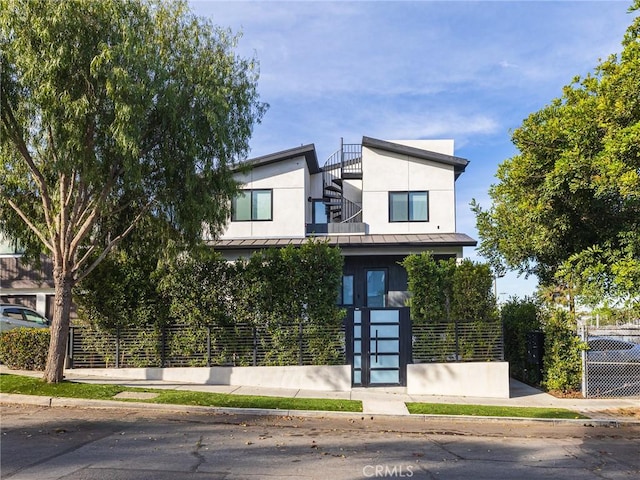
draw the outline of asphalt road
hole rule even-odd
[[[113,409],[55,408],[2,405],[1,410],[1,479],[135,480],[204,479],[321,479],[338,480],[376,478],[453,479],[626,479],[640,479],[640,427],[589,427],[578,424],[546,424],[535,422],[460,421],[456,420],[402,418],[387,420],[380,417],[338,418],[262,417],[198,413]]]

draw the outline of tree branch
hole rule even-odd
[[[76,265],[73,271],[73,275],[77,282],[81,282],[106,256],[111,251],[114,246],[130,233],[142,217],[148,211],[154,200],[151,200],[143,207],[128,228],[126,229],[119,235],[109,242],[97,259],[80,275],[76,277],[77,273],[89,257],[93,246],[89,250]]]
[[[71,252],[75,253],[78,247],[84,238],[91,229],[99,216],[101,207],[111,190],[115,182],[119,168],[118,165],[113,165],[108,179],[99,196],[93,202],[89,202],[86,209],[81,218],[88,214],[71,242]]]
[[[12,108],[7,99],[6,91],[0,95],[2,120],[11,138],[30,169],[41,192],[41,196],[45,218],[45,220],[50,234],[52,231],[53,223],[51,217],[51,201],[44,177],[36,165],[27,147],[23,137],[18,123],[14,116]]]
[[[22,210],[11,199],[7,199],[9,204],[23,220],[29,227],[38,237],[51,252],[54,252],[53,246],[43,233],[36,227]]]

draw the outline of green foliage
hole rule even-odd
[[[575,316],[563,309],[554,309],[543,323],[543,329],[545,336],[544,372],[542,385],[548,390],[566,392],[580,391],[582,375],[581,352],[585,347],[577,335],[577,324]]]
[[[185,1],[72,0],[60,2],[31,0],[0,0],[0,231],[28,248],[32,257],[44,250],[52,256],[58,306],[53,316],[54,330],[46,375],[49,382],[61,381],[72,288],[98,265],[110,251],[148,215],[154,217],[161,232],[172,230],[186,245],[201,242],[203,227],[214,238],[228,219],[231,197],[238,191],[232,170],[247,153],[253,126],[261,120],[267,106],[258,100],[256,61],[235,55],[237,37],[190,13]],[[146,315],[127,307],[116,313],[120,323],[127,324],[129,314]]]
[[[85,347],[100,353],[108,364],[115,362],[115,335],[126,335],[126,340],[121,341],[119,364],[134,366],[158,365],[163,357],[192,366],[207,365],[209,341],[212,365],[253,365],[253,337],[255,332],[262,355],[258,362],[267,365],[296,365],[300,363],[300,349],[305,352],[303,363],[308,364],[334,364],[343,362],[344,338],[340,328],[344,313],[336,304],[342,273],[343,258],[339,250],[323,242],[312,240],[297,248],[272,249],[256,252],[247,260],[228,262],[208,247],[194,248],[186,252],[175,247],[165,250],[160,260],[151,248],[147,256],[134,253],[150,242],[143,242],[136,249],[114,251],[96,271],[96,275],[82,283],[82,292],[77,295],[82,319],[91,327],[86,330]],[[180,326],[179,331],[172,332],[173,326]],[[161,331],[165,337],[160,341]]]
[[[504,331],[504,350],[505,360],[509,362],[510,374],[513,378],[535,385],[541,381],[535,368],[528,362],[527,349],[527,333],[534,331],[539,331],[541,327],[540,308],[533,299],[524,297],[525,299],[511,298],[501,306],[500,312]]]
[[[604,302],[603,304],[591,310],[589,317],[589,321],[591,325],[618,325],[631,324],[636,319],[640,318],[640,305],[636,305],[635,308],[627,307],[616,307]]]
[[[413,361],[437,361],[491,359],[496,357],[495,350],[501,339],[501,329],[496,327],[498,318],[492,287],[493,276],[488,265],[479,264],[466,260],[457,265],[455,259],[435,261],[429,252],[407,256],[402,263],[408,274],[408,288],[411,295],[409,300],[413,325]]]
[[[501,265],[524,272],[537,274],[543,284],[568,283],[590,303],[597,303],[607,298],[620,298],[639,303],[640,280],[640,97],[640,18],[636,15],[623,40],[621,55],[612,55],[597,66],[594,73],[582,78],[578,77],[563,90],[563,94],[541,110],[530,115],[512,135],[519,154],[501,164],[497,173],[498,183],[490,188],[492,205],[487,211],[473,202],[481,242],[480,251],[495,266]],[[631,10],[638,10],[636,1]]]
[[[432,403],[419,403],[409,402],[406,406],[411,414],[434,415],[458,415],[477,416],[500,417],[535,418],[568,419],[584,419],[589,418],[570,410],[559,408],[519,407],[476,405],[442,404]]]
[[[422,324],[435,320],[440,321],[451,319],[451,304],[453,296],[453,280],[456,267],[455,259],[436,262],[430,252],[410,255],[401,263],[408,273],[408,290],[412,293],[409,301],[413,323]]]
[[[50,341],[50,334],[49,329],[33,328],[18,328],[0,333],[0,362],[13,369],[26,370],[44,370]]]
[[[490,268],[487,264],[480,264],[466,259],[454,268],[452,286],[452,317],[461,320],[470,320],[483,322],[497,320],[496,301],[492,290],[493,282],[493,275]]]
[[[342,339],[339,328],[345,313],[336,305],[342,274],[343,258],[338,249],[330,247],[326,242],[310,240],[297,249],[291,246],[279,250],[271,249],[254,253],[245,265],[245,272],[251,284],[250,299],[243,293],[239,303],[246,307],[251,302],[250,318],[257,322],[268,334],[260,338],[267,353],[266,363],[274,365],[299,364],[299,354],[301,342],[308,338],[312,364],[337,363],[341,357]],[[298,328],[291,327],[298,324]]]
[[[466,259],[457,265],[455,259],[435,261],[430,251],[407,256],[402,263],[408,274],[408,288],[411,294],[409,301],[413,321],[417,324],[424,324],[433,321],[461,320],[470,321],[491,321],[497,319],[497,312],[492,288],[493,276],[488,265],[476,263]]]
[[[164,258],[151,280],[157,283],[157,290],[162,300],[162,304],[167,305],[166,322],[170,324],[183,324],[201,326],[230,324],[235,320],[232,316],[238,269],[233,263],[229,263],[207,246],[188,252],[176,252]]]
[[[235,56],[236,36],[192,15],[184,2],[130,2],[122,0],[50,2],[2,0],[1,12],[3,114],[2,119],[3,196],[10,197],[49,243],[49,230],[55,227],[45,215],[63,211],[68,212],[68,226],[76,236],[86,219],[83,206],[96,212],[95,226],[105,227],[129,205],[141,210],[154,200],[153,214],[180,228],[188,239],[200,239],[204,220],[214,235],[228,218],[228,199],[236,190],[229,167],[246,152],[253,124],[260,120],[265,110],[256,93],[256,62]],[[16,210],[1,201],[2,219],[16,218]],[[68,198],[59,199],[57,185],[63,186]],[[95,236],[81,238],[95,244]],[[35,187],[40,195],[31,195]]]
[[[362,412],[362,401],[356,400],[270,397],[251,395],[236,395],[178,390],[138,388],[125,387],[120,385],[85,384],[64,381],[56,384],[46,384],[40,379],[15,375],[1,374],[0,379],[0,392],[7,393],[56,397],[93,399],[104,400],[119,400],[124,403],[130,400],[112,398],[120,392],[141,392],[156,393],[157,397],[146,400],[146,403],[152,403],[178,405],[192,405],[243,408],[295,410],[339,411]]]

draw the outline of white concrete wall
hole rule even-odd
[[[370,234],[418,233],[455,233],[455,178],[453,165],[451,166],[369,148],[363,148],[363,220],[369,227]],[[389,191],[429,191],[429,222],[389,222]]]
[[[453,156],[454,154],[454,139],[438,139],[436,140],[389,140],[390,142],[411,147],[443,154]]]
[[[217,385],[250,386],[269,388],[299,389],[325,391],[351,391],[351,368],[348,364],[338,366],[288,366],[234,367],[191,367],[169,368],[72,369],[67,372],[73,375],[134,380],[159,380],[173,382]]]
[[[66,371],[71,375],[132,380],[155,380],[182,383],[241,386],[251,386],[269,388],[300,389],[322,391],[351,391],[351,365],[340,366],[226,367],[137,368],[121,368],[71,369]],[[501,398],[509,398],[509,374],[507,362],[467,362],[461,363],[411,364],[407,365],[407,393],[415,395],[429,395]]]
[[[455,363],[411,364],[407,365],[407,394],[502,398],[509,398],[509,373],[508,362],[462,362]]]
[[[246,175],[240,175],[236,177],[243,185],[243,189],[272,189],[273,214],[271,221],[249,221],[237,222],[229,221],[225,232],[220,237],[224,239],[238,238],[305,237],[305,224],[308,208],[308,199],[309,179],[308,169],[304,156],[289,160],[257,167],[253,169]]]

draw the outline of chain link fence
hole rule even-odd
[[[587,398],[625,397],[640,396],[640,325],[595,327],[586,325],[581,327],[581,338],[587,345],[587,349],[583,353],[583,377],[582,386],[583,396]]]
[[[412,350],[414,363],[450,362],[499,361],[504,360],[503,330],[501,322],[458,321],[431,323],[412,326],[412,338],[413,346]]]
[[[110,332],[87,327],[72,327],[69,335],[68,356],[68,368],[182,367],[209,366],[277,366],[300,365],[345,365],[345,338],[343,326],[322,326],[298,324],[283,324],[275,328],[258,327],[244,324],[223,327],[219,326],[204,327],[185,325],[178,325],[162,328],[141,328],[121,330]]]

